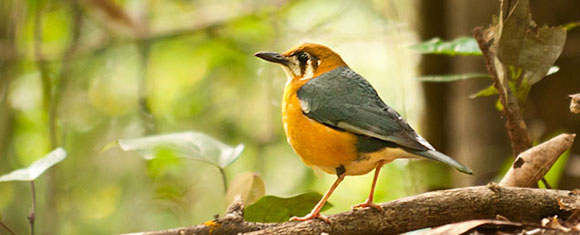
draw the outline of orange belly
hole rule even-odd
[[[309,118],[303,114],[299,101],[296,95],[296,91],[295,87],[289,84],[286,88],[282,105],[284,129],[287,137],[287,140],[306,165],[319,168],[324,171],[330,174],[336,174],[336,168],[342,165],[346,167],[348,175],[348,165],[357,160],[358,154],[356,147],[357,137],[351,133],[335,130],[317,122]]]

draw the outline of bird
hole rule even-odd
[[[365,202],[353,206],[353,208],[374,208],[381,211],[381,207],[373,202],[374,192],[381,167],[397,158],[424,158],[434,160],[451,166],[463,173],[472,174],[470,169],[448,156],[438,151],[422,137],[392,108],[383,102],[376,91],[366,79],[351,69],[343,60],[340,55],[324,45],[312,43],[303,43],[283,53],[267,52],[258,52],[253,55],[267,61],[281,65],[287,76],[287,82],[285,86],[281,105],[283,126],[288,142],[296,153],[307,166],[319,169],[327,173],[337,175],[337,179],[309,214],[302,217],[292,217],[290,221],[305,221],[318,218],[329,223],[328,217],[321,215],[320,211],[330,196],[345,177],[366,174],[374,169],[375,171],[369,195]]]

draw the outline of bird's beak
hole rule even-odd
[[[284,65],[288,65],[289,61],[287,58],[278,53],[270,52],[259,52],[253,55],[255,55],[256,56],[267,61]]]

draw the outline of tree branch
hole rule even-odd
[[[564,190],[547,190],[527,188],[501,187],[495,184],[491,184],[487,186],[480,186],[430,192],[381,204],[382,212],[371,208],[349,211],[329,216],[330,224],[317,220],[303,222],[269,223],[253,223],[243,221],[243,208],[240,202],[233,202],[225,216],[197,226],[143,233],[147,235],[224,234],[232,234],[245,233],[254,235],[263,234],[320,234],[324,232],[331,234],[397,234],[418,229],[474,219],[493,219],[500,215],[513,221],[530,222],[537,222],[546,217],[556,215],[560,218],[566,218],[570,213],[560,208],[559,202],[564,201],[576,202],[573,207],[579,208],[580,195]]]
[[[5,224],[0,220],[0,227],[4,228],[4,229],[10,233],[12,235],[16,235],[16,233]]]
[[[494,86],[498,92],[499,99],[503,107],[502,112],[505,119],[505,124],[511,143],[514,158],[532,146],[527,130],[526,125],[521,115],[517,100],[510,94],[510,90],[504,74],[504,78],[500,78],[498,75],[497,69],[494,62],[495,60],[495,54],[489,49],[493,42],[486,40],[482,27],[476,27],[473,31],[473,35],[477,42],[485,60],[485,64]],[[505,84],[506,88],[505,91],[501,84]],[[499,79],[505,79],[503,81]]]

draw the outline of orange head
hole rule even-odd
[[[346,64],[339,55],[327,47],[319,44],[309,43],[305,43],[281,54],[270,52],[259,52],[254,55],[267,61],[280,64],[288,75],[289,79],[307,79],[315,77],[341,66],[347,66]]]

